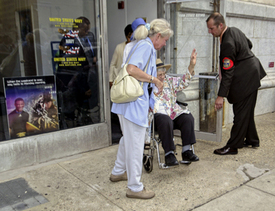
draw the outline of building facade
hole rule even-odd
[[[236,27],[241,29],[252,42],[253,46],[252,51],[260,60],[268,75],[261,81],[261,86],[259,90],[255,113],[257,115],[274,112],[275,108],[275,102],[273,98],[275,95],[275,75],[274,60],[275,52],[274,48],[275,44],[275,5],[274,1],[266,0],[255,0],[251,1],[245,0],[200,0],[196,1],[183,1],[182,3],[170,4],[170,14],[173,14],[173,19],[176,31],[170,52],[170,60],[174,68],[172,72],[180,74],[186,69],[189,61],[190,54],[193,48],[197,48],[198,56],[195,70],[198,75],[204,72],[218,72],[219,65],[219,42],[218,38],[213,39],[212,35],[208,33],[205,20],[214,11],[218,11],[225,17],[226,25]],[[179,95],[180,100],[188,102],[189,107],[196,119],[196,129],[199,130],[200,116],[199,96],[200,92],[199,87],[199,79],[195,78],[188,89]],[[226,100],[223,111],[223,124],[233,123],[233,116],[232,107]]]
[[[0,46],[0,104],[0,172],[45,162],[56,159],[105,147],[112,145],[112,139],[109,88],[109,65],[115,46],[125,40],[123,31],[124,27],[138,17],[146,18],[147,23],[158,17],[166,18],[170,22],[175,33],[166,46],[158,55],[164,62],[172,64],[171,73],[182,74],[187,67],[192,49],[196,47],[198,54],[196,69],[196,75],[206,72],[217,72],[218,56],[218,41],[212,38],[208,33],[205,21],[209,14],[214,11],[220,11],[226,18],[227,25],[241,28],[254,44],[253,51],[260,59],[268,75],[264,78],[259,94],[256,110],[256,115],[275,111],[275,104],[273,98],[275,90],[274,48],[275,8],[274,2],[270,0],[238,1],[222,0],[190,0],[176,1],[154,0],[127,0],[123,1],[103,0],[18,0],[12,1],[0,0],[0,28],[1,32]],[[195,118],[196,131],[200,130],[199,78],[194,78],[189,88],[183,92],[179,94],[179,100],[187,102]],[[224,124],[232,122],[232,110],[230,105],[226,102],[222,116],[217,118],[222,118]]]

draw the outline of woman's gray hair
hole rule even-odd
[[[144,39],[148,36],[150,37],[156,35],[154,34],[160,33],[162,37],[166,37],[166,36],[170,37],[173,36],[173,31],[170,26],[170,25],[167,20],[163,19],[154,19],[150,24],[150,28],[149,32],[148,29],[143,25],[138,26],[136,30],[133,33],[133,38],[138,41],[142,39]]]
[[[157,68],[157,72],[162,71],[166,73],[166,71],[167,71],[165,67],[160,67],[162,68]]]
[[[150,28],[148,36],[151,37],[158,33],[160,33],[162,37],[169,37],[173,36],[173,30],[172,30],[170,25],[167,20],[163,19],[154,19],[150,24]]]

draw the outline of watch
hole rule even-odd
[[[149,83],[152,83],[154,78],[152,75]]]

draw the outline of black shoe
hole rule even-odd
[[[188,150],[182,153],[182,161],[184,162],[188,162],[186,163],[191,162],[199,161],[199,157],[194,154],[192,150]]]
[[[214,150],[214,154],[223,155],[227,155],[231,154],[230,155],[234,154],[238,154],[238,149],[236,148],[234,148],[226,146],[225,147],[218,149]]]
[[[246,147],[250,147],[251,146],[253,148],[259,147],[259,143],[255,143],[253,144],[245,141],[243,146]]]
[[[165,162],[166,166],[172,166],[179,165],[179,164],[174,154],[172,153],[171,153],[165,156]]]

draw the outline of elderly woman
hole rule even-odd
[[[149,103],[152,110],[154,107],[154,96],[152,92],[149,97],[148,88],[150,82],[152,87],[156,86],[158,88],[158,92],[161,92],[163,88],[163,83],[157,78],[156,65],[156,50],[159,50],[166,45],[166,41],[173,35],[170,25],[165,19],[155,19],[150,24],[140,25],[134,32],[134,37],[139,40],[129,53],[130,56],[134,52],[128,63],[127,72],[132,76],[143,83],[144,94],[135,101],[127,103],[123,103],[119,104],[113,103],[112,108],[112,112],[118,114],[121,128],[123,135],[120,140],[117,157],[110,179],[112,182],[116,182],[124,180],[128,180],[128,188],[126,192],[126,196],[131,198],[146,199],[154,198],[155,193],[144,188],[143,183],[141,182],[143,150],[144,146],[145,132],[148,125],[148,119]],[[148,61],[149,60],[147,71],[143,71]]]
[[[196,144],[194,129],[194,119],[191,113],[186,109],[182,109],[176,102],[176,92],[181,91],[187,87],[194,74],[194,67],[196,63],[196,53],[195,48],[192,52],[191,57],[190,64],[186,73],[181,77],[173,77],[166,75],[166,71],[172,66],[169,64],[165,66],[159,58],[157,61],[157,77],[164,85],[163,92],[159,94],[154,90],[155,97],[154,118],[155,126],[158,133],[159,137],[162,142],[162,146],[165,152],[165,164],[168,166],[174,166],[179,164],[174,154],[175,147],[173,139],[174,135],[172,130],[177,129],[181,130],[182,148],[182,159],[184,163],[189,163],[194,161],[198,161],[199,159],[190,149],[191,145]]]
[[[146,38],[148,34],[148,31],[145,26],[146,23],[143,18],[136,18],[131,25],[133,32],[130,39],[131,41],[125,47],[123,56],[123,60],[122,67],[123,67],[125,63],[129,53],[133,47],[134,45],[135,47],[136,43],[142,39]]]

